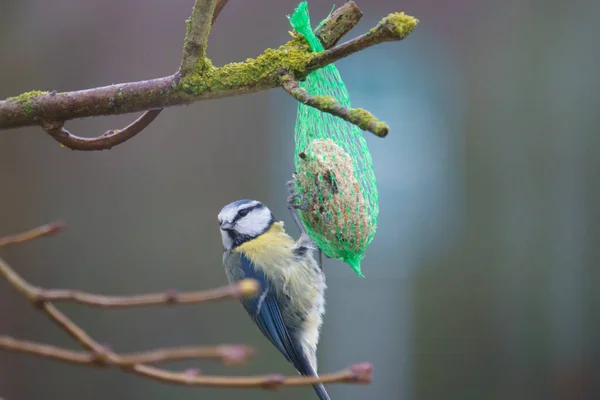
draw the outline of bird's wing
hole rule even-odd
[[[255,269],[253,263],[246,257],[242,255],[241,260],[241,267],[246,277],[254,279],[260,283],[261,289],[260,294],[254,298],[243,300],[242,304],[253,320],[258,326],[262,332],[285,357],[290,362],[291,362],[302,375],[316,375],[314,371],[303,351],[302,347],[295,338],[295,332],[289,330],[285,323],[281,310],[280,301],[289,301],[282,296],[278,296],[272,283],[266,278],[262,272]]]

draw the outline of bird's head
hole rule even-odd
[[[268,230],[275,221],[273,214],[267,207],[260,202],[255,200],[240,200],[227,205],[218,213],[218,218],[223,245],[226,250],[230,250],[242,244],[259,236]]]

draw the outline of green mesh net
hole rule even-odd
[[[328,257],[341,260],[350,265],[357,275],[363,277],[360,265],[365,250],[372,240],[375,233],[379,208],[375,174],[370,153],[361,129],[338,117],[320,111],[312,107],[298,103],[295,139],[296,190],[307,203],[308,209],[299,212],[302,222],[310,236]],[[333,97],[343,106],[351,108],[349,94],[336,67],[332,64],[310,73],[300,86],[312,95]],[[313,52],[324,51],[323,46],[311,28],[307,2],[302,2],[288,18],[293,28],[307,40]]]

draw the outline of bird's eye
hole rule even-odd
[[[243,217],[247,215],[249,211],[247,210],[249,209],[243,209],[239,211],[238,214],[241,217]]]

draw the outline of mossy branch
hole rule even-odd
[[[118,368],[125,372],[135,374],[166,383],[191,386],[276,389],[282,386],[300,386],[318,383],[351,383],[366,384],[371,382],[372,366],[367,363],[357,364],[345,370],[336,373],[324,374],[319,377],[305,376],[285,377],[281,375],[251,376],[208,376],[195,369],[178,372],[155,367],[150,365],[168,361],[188,359],[212,359],[228,365],[236,365],[244,363],[256,353],[254,349],[245,345],[193,346],[157,349],[135,353],[116,353],[109,346],[101,344],[56,307],[51,301],[69,301],[94,306],[110,307],[114,306],[127,307],[146,305],[167,305],[177,303],[201,302],[229,298],[247,298],[257,294],[259,287],[257,282],[252,280],[244,280],[227,287],[201,292],[182,294],[170,291],[160,295],[133,296],[118,298],[87,294],[80,292],[39,288],[29,283],[0,258],[0,275],[4,278],[35,307],[47,315],[54,323],[83,347],[84,351],[75,351],[51,345],[23,340],[7,336],[0,335],[0,350],[22,353],[77,365]],[[0,239],[0,247],[20,243],[58,233],[65,225],[61,222],[45,225],[20,234],[10,235]]]
[[[184,76],[202,67],[202,62],[206,57],[206,50],[208,39],[216,4],[216,0],[196,0],[192,12],[190,19],[186,21],[187,25],[182,61],[179,73]]]
[[[389,131],[388,125],[383,122],[378,121],[372,114],[365,110],[358,108],[354,109],[350,109],[343,106],[334,98],[330,96],[314,96],[308,93],[305,89],[300,87],[298,81],[293,78],[293,76],[283,69],[280,73],[281,84],[284,90],[301,103],[308,105],[330,114],[341,118],[355,125],[380,137],[385,137]]]
[[[279,71],[284,68],[294,80],[303,80],[310,72],[374,45],[384,42],[403,39],[411,32],[418,22],[415,18],[399,13],[390,14],[366,34],[340,45],[333,45],[360,20],[362,14],[354,2],[347,2],[327,18],[316,33],[327,51],[312,53],[304,40],[295,34],[292,40],[277,49],[268,49],[257,58],[228,64],[221,67],[214,67],[208,58],[201,56],[193,67],[182,69],[181,73],[150,80],[118,84],[90,89],[63,93],[33,91],[0,102],[0,129],[5,129],[37,125],[45,127],[50,135],[67,147],[80,150],[100,150],[109,148],[124,141],[107,135],[104,141],[102,136],[95,142],[88,142],[84,139],[75,137],[63,128],[64,122],[72,119],[106,115],[115,115],[189,104],[194,102],[250,93],[282,86]],[[195,27],[194,12],[190,21],[193,26],[187,29],[186,44],[192,32],[196,38],[204,30]],[[206,2],[198,0],[195,7],[200,5],[220,11],[221,7],[213,1]],[[203,43],[194,49],[206,48]],[[319,108],[319,104],[315,102],[314,107]],[[363,121],[362,114],[358,120]]]

